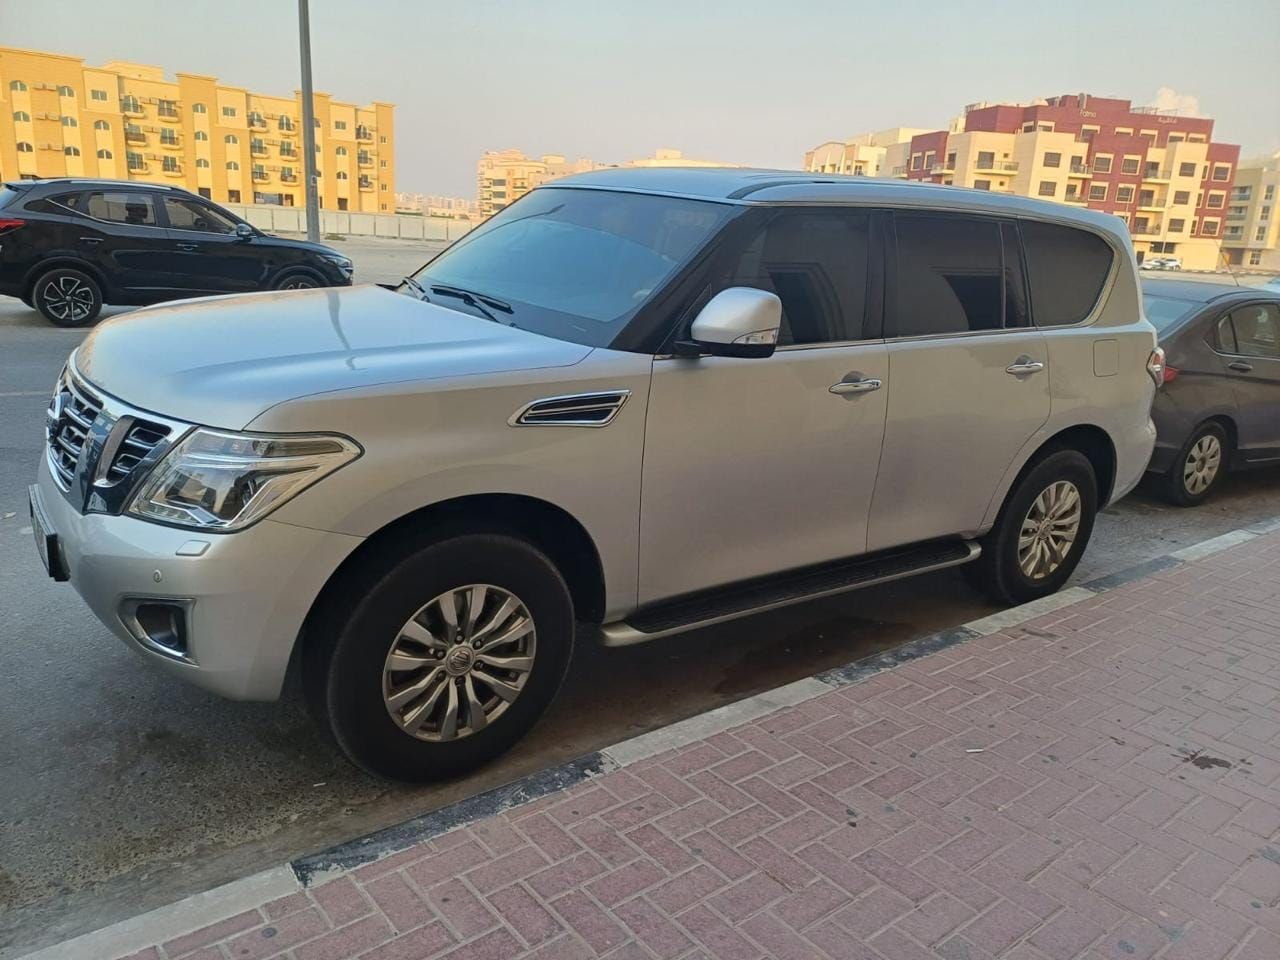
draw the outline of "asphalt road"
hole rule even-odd
[[[56,373],[83,333],[54,329],[15,300],[0,299],[0,959],[84,931],[406,818],[630,736],[992,611],[953,570],[619,651],[583,644],[563,693],[544,721],[508,756],[464,780],[412,789],[372,780],[349,767],[313,730],[295,690],[276,705],[226,702],[156,672],[99,625],[70,587],[47,580],[32,547],[24,493],[41,454],[41,418]],[[1280,470],[1231,478],[1216,501],[1195,511],[1178,510],[1136,494],[1102,516],[1076,579],[1086,580],[1280,512]],[[427,258],[425,245],[348,241],[360,280],[394,280]]]

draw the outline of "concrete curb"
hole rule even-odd
[[[1280,516],[1151,559],[1030,603],[1022,604],[947,630],[924,636],[863,659],[755,695],[654,730],[392,826],[83,935],[23,956],[18,960],[77,960],[84,957],[119,957],[227,918],[270,900],[322,884],[351,869],[375,861],[462,826],[635,763],[662,752],[690,744],[788,706],[798,704],[943,649],[998,632],[1161,572],[1189,563],[1280,530]]]

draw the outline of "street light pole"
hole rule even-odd
[[[307,238],[312,241],[318,241],[320,236],[319,225],[318,177],[316,164],[315,133],[308,0],[298,0],[299,31],[301,70],[302,112]]]

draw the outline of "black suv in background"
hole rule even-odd
[[[176,187],[109,180],[53,179],[9,182],[0,185],[0,293],[17,297],[60,327],[91,324],[104,305],[140,305],[204,295],[264,290],[351,285],[352,267],[350,259],[323,245],[268,235],[203,198]]]

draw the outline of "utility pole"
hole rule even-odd
[[[302,112],[307,238],[312,241],[318,241],[320,236],[319,223],[318,177],[316,164],[315,133],[308,0],[298,0],[299,33],[301,68]]]

